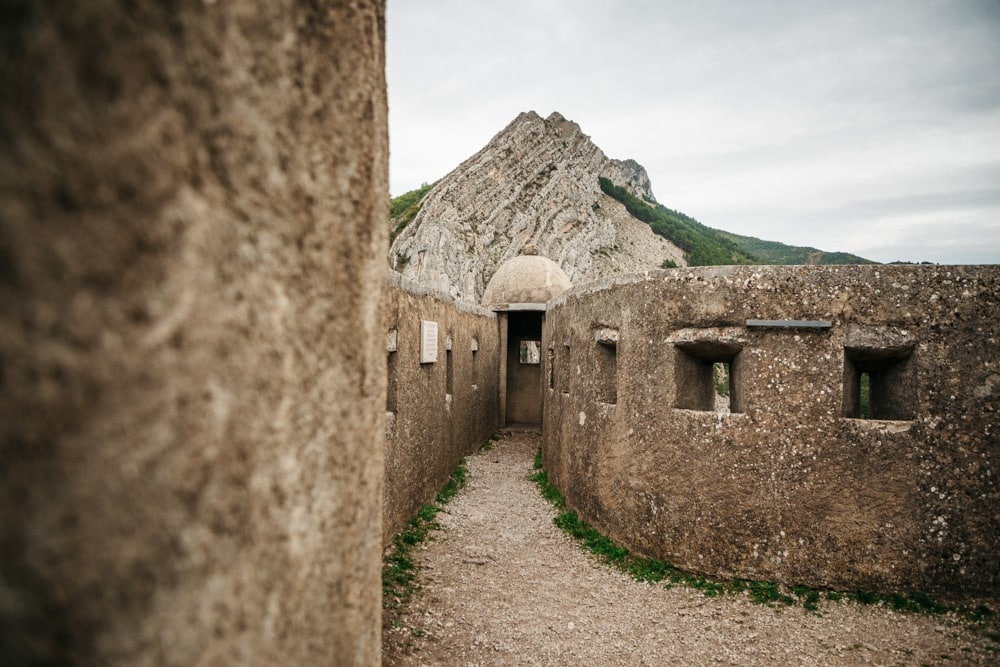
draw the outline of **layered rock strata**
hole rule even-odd
[[[631,216],[620,203],[602,193],[597,180],[602,176],[640,196],[655,201],[645,169],[633,160],[620,161],[608,158],[575,123],[554,112],[544,119],[534,112],[522,113],[482,149],[441,180],[427,195],[418,215],[397,237],[390,251],[390,263],[406,277],[460,299],[478,302],[490,277],[501,263],[518,255],[526,244],[536,244],[541,254],[557,262],[575,284],[661,267],[666,259],[685,265],[682,250],[652,232],[649,226]]]

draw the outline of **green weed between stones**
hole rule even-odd
[[[742,580],[717,581],[678,569],[666,561],[645,558],[630,553],[628,549],[615,545],[610,539],[588,525],[574,511],[565,509],[565,499],[556,487],[549,482],[547,474],[542,468],[542,458],[540,449],[534,457],[534,471],[528,479],[537,484],[544,498],[561,511],[554,520],[555,524],[580,542],[583,547],[600,557],[603,561],[630,575],[636,580],[651,583],[664,583],[668,587],[683,585],[699,590],[706,596],[747,594],[754,602],[778,607],[800,604],[808,611],[818,614],[820,600],[836,602],[846,599],[862,604],[883,606],[902,612],[937,614],[952,612],[970,623],[986,636],[1000,643],[1000,619],[988,606],[980,605],[973,609],[950,607],[942,604],[926,593],[884,594],[859,591],[847,592],[823,591],[804,586],[796,586],[786,593],[774,582]]]
[[[440,527],[435,517],[466,483],[467,471],[464,458],[453,472],[446,483],[436,495],[435,503],[425,504],[394,538],[392,546],[383,558],[382,579],[383,607],[394,608],[406,603],[418,587],[416,583],[417,567],[410,550],[425,540],[429,532]]]
[[[498,440],[498,436],[495,431],[483,444],[480,449],[480,451],[485,452],[491,451]]]

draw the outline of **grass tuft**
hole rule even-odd
[[[536,483],[539,487],[544,498],[558,509],[563,509],[565,506],[565,500],[556,487],[549,482],[546,471],[542,470],[536,470],[538,471],[529,476],[529,481]]]
[[[580,542],[583,547],[640,582],[663,583],[668,587],[680,584],[700,591],[710,597],[726,594],[735,595],[744,594],[758,604],[789,606],[800,603],[808,612],[818,612],[820,601],[824,599],[834,603],[847,599],[860,604],[884,605],[898,611],[913,613],[938,614],[953,612],[980,626],[984,635],[1000,643],[1000,633],[995,632],[1000,620],[989,607],[983,605],[965,609],[950,607],[939,602],[927,593],[920,592],[885,594],[862,591],[848,592],[824,591],[807,586],[795,586],[789,591],[772,582],[736,579],[728,582],[711,580],[703,576],[678,569],[668,562],[639,556],[618,545],[582,520],[574,511],[566,509],[565,498],[549,480],[546,471],[542,469],[542,456],[540,448],[534,456],[534,471],[528,479],[537,484],[544,498],[560,511],[553,522],[559,527]]]
[[[394,219],[398,222],[395,227],[390,233],[390,244],[406,227],[416,216],[420,211],[425,196],[437,182],[428,184],[424,183],[421,187],[390,200],[390,219]],[[400,271],[405,266],[405,262],[399,267]]]
[[[446,483],[436,496],[436,502],[424,505],[393,539],[392,547],[383,559],[382,578],[383,607],[394,608],[406,603],[418,588],[416,581],[417,568],[410,549],[426,540],[430,531],[441,527],[436,521],[437,514],[444,510],[442,506],[452,499],[457,492],[466,485],[467,473],[464,459],[453,472]]]
[[[466,483],[467,477],[467,471],[464,465],[464,459],[463,463],[459,464],[446,483],[438,493],[435,499],[437,503],[442,505],[448,503]]]
[[[479,451],[486,452],[491,451],[499,438],[495,432],[483,443]]]

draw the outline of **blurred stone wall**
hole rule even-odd
[[[1000,466],[1000,269],[994,267],[855,266],[851,267],[722,267],[665,271],[588,288],[574,288],[549,303],[543,342],[544,377],[552,378],[544,400],[544,463],[549,475],[584,519],[633,550],[712,577],[759,579],[845,590],[923,591],[950,598],[1000,595],[1000,494],[997,483]],[[712,363],[728,363],[732,379],[727,411],[716,410]],[[862,374],[869,375],[872,412],[862,419],[857,382]],[[830,327],[748,325],[748,320],[827,321]]]
[[[65,6],[29,1],[4,3],[0,25],[0,313],[0,661],[5,664],[252,665],[372,665],[380,663],[380,568],[385,374],[382,320],[388,206],[383,2],[201,1],[90,0]]]

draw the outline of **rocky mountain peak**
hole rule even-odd
[[[531,110],[520,114],[482,149],[442,179],[425,196],[418,214],[396,238],[390,251],[390,262],[406,277],[461,299],[478,303],[487,282],[501,262],[518,255],[527,243],[536,245],[540,254],[557,262],[575,284],[659,267],[665,259],[684,265],[683,252],[630,215],[622,205],[602,192],[597,179],[601,176],[639,196],[655,202],[646,170],[634,160],[610,160],[575,123],[556,111],[544,119]]]

